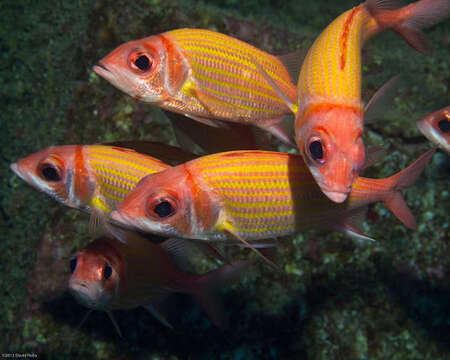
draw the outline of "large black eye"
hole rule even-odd
[[[77,266],[77,257],[75,257],[70,260],[70,271],[72,274],[75,270]]]
[[[450,121],[446,119],[445,119],[438,121],[438,126],[440,130],[444,133],[446,133],[450,131]]]
[[[323,150],[321,142],[318,140],[314,140],[316,141],[311,142],[309,146],[309,150],[313,159],[316,160],[321,160],[323,157]]]
[[[61,180],[61,177],[59,172],[57,168],[54,167],[56,166],[49,164],[44,164],[41,169],[41,173],[44,179],[48,181],[57,182]]]
[[[170,203],[171,202],[165,201],[163,201],[159,203],[154,207],[154,212],[161,218],[163,218],[171,215],[174,211],[174,209]]]
[[[111,277],[112,273],[112,267],[108,264],[106,262],[103,273],[104,279],[109,279]]]
[[[134,63],[136,67],[143,71],[145,71],[149,69],[151,64],[149,59],[148,56],[144,55],[141,55],[136,59]]]

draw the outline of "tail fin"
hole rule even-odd
[[[223,308],[223,304],[219,298],[218,294],[221,289],[235,281],[241,274],[253,261],[239,261],[228,265],[225,265],[217,269],[200,276],[196,280],[196,284],[194,284],[191,293],[196,300],[205,310],[213,324],[222,329],[226,329],[228,324]]]
[[[421,173],[426,165],[432,157],[436,149],[431,149],[425,153],[405,169],[389,178],[392,183],[392,191],[388,197],[383,202],[386,207],[406,226],[411,229],[415,229],[417,226],[415,218],[405,202],[400,192],[400,190],[404,189],[412,185]]]
[[[414,49],[422,53],[426,53],[430,48],[430,44],[423,34],[419,29],[430,26],[448,18],[450,14],[450,2],[447,0],[421,0],[401,8],[395,10],[391,10],[396,7],[396,1],[392,0],[367,0],[365,4],[367,9],[376,20],[381,32],[382,31],[390,28],[396,32]]]

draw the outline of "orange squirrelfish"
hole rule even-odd
[[[199,158],[142,179],[135,189],[118,207],[111,215],[114,220],[140,230],[172,236],[210,240],[239,239],[245,243],[255,240],[290,235],[309,227],[329,228],[342,231],[358,238],[367,238],[358,227],[358,215],[364,212],[367,204],[381,201],[409,228],[416,228],[415,219],[401,196],[400,190],[411,185],[421,172],[434,153],[431,149],[406,169],[388,178],[380,179],[357,178],[347,201],[343,203],[334,203],[325,196],[317,185],[300,155],[260,151],[237,151],[211,155]]]
[[[171,239],[161,244],[155,244],[142,236],[128,231],[125,236],[126,243],[113,238],[102,237],[98,238],[77,254],[70,262],[70,269],[72,274],[69,281],[69,289],[79,302],[92,309],[103,310],[107,312],[120,334],[119,328],[112,317],[111,310],[120,309],[130,309],[141,306],[147,309],[165,325],[172,327],[158,309],[158,305],[169,293],[178,292],[192,295],[205,309],[213,323],[219,326],[225,326],[223,313],[218,306],[220,302],[215,297],[217,292],[228,282],[237,277],[250,262],[244,261],[227,265],[203,275],[188,274],[177,269],[172,263],[169,255],[175,251],[181,256],[183,241]]]
[[[259,69],[261,66],[293,104],[296,97],[296,88],[289,74],[280,59],[235,38],[209,30],[197,29],[178,29],[123,44],[106,56],[93,68],[96,73],[130,96],[148,103],[152,103],[164,109],[185,115],[195,120],[214,126],[222,126],[220,120],[250,124],[267,130],[285,142],[294,144],[279,126],[280,121],[292,111],[267,81]]]
[[[416,50],[424,52],[428,43],[418,28],[430,25],[447,17],[450,11],[450,2],[446,0],[422,0],[399,9],[392,10],[393,0],[369,0],[364,3],[344,13],[334,20],[319,36],[309,50],[301,69],[298,82],[298,110],[295,121],[296,140],[298,147],[314,177],[324,193],[332,200],[339,203],[345,200],[352,188],[352,184],[364,163],[365,152],[362,138],[364,109],[361,99],[361,48],[368,39],[385,30],[391,29],[397,32]]]
[[[124,199],[141,179],[149,174],[169,168],[170,166],[152,157],[138,153],[133,150],[113,146],[93,145],[67,145],[65,146],[53,146],[40,151],[20,160],[16,163],[11,164],[11,169],[19,176],[28,183],[39,190],[44,192],[64,204],[71,207],[89,211],[93,214],[92,220],[97,221],[96,215],[107,214],[116,209],[118,203]]]
[[[427,115],[418,121],[417,124],[418,127],[425,137],[426,137],[435,144],[450,154],[450,106],[447,106],[444,108]]]

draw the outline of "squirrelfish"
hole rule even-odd
[[[227,282],[236,278],[250,262],[244,261],[226,265],[202,275],[191,274],[183,272],[173,265],[173,255],[178,256],[184,251],[182,247],[185,241],[170,239],[161,244],[157,244],[135,233],[126,232],[126,243],[113,238],[102,237],[95,240],[75,256],[70,263],[71,276],[69,282],[69,290],[79,302],[89,308],[107,311],[120,334],[119,329],[110,312],[116,309],[130,309],[142,306],[148,310],[164,324],[168,327],[172,327],[157,306],[171,293],[178,292],[192,295],[204,308],[213,323],[219,326],[225,326],[223,314],[220,308],[217,293]]]
[[[391,28],[400,35],[416,50],[423,52],[427,49],[428,43],[418,28],[427,26],[447,17],[450,11],[450,2],[446,0],[422,0],[398,9],[393,9],[394,2],[389,0],[369,0],[364,3],[344,13],[334,20],[319,36],[310,48],[302,66],[298,81],[298,110],[295,121],[295,135],[299,150],[317,182],[324,193],[332,200],[339,203],[345,201],[352,188],[352,184],[364,164],[365,151],[362,137],[363,129],[364,107],[361,100],[361,49],[365,42],[376,34]]]
[[[446,107],[431,113],[427,115],[421,119],[417,121],[417,125],[422,134],[435,144],[450,154],[450,106],[446,106]]]
[[[267,81],[259,68],[261,67],[291,101],[295,103],[296,89],[289,74],[280,59],[237,39],[214,31],[199,29],[179,29],[122,44],[105,57],[93,68],[95,72],[132,97],[153,104],[170,111],[182,114],[196,120],[212,126],[223,126],[219,120],[249,124],[268,130],[286,143],[294,143],[279,126],[280,121],[292,111]]]
[[[107,215],[116,208],[118,203],[124,199],[141,179],[149,174],[169,168],[170,166],[155,158],[134,151],[130,149],[112,146],[94,145],[68,145],[64,146],[52,146],[26,157],[11,165],[11,169],[19,176],[28,183],[39,190],[49,195],[67,206],[91,212],[94,216],[99,215]]]
[[[358,220],[368,204],[380,201],[386,206],[409,228],[416,228],[415,219],[403,199],[400,190],[411,185],[433,155],[432,150],[423,155],[406,169],[388,178],[382,179],[356,178],[348,200],[343,203],[334,203],[325,196],[317,185],[300,155],[260,151],[237,151],[211,155],[199,158],[142,179],[135,189],[118,207],[111,215],[116,221],[140,230],[172,236],[210,240],[237,239],[245,243],[255,240],[290,235],[310,227],[335,229],[360,238],[368,239],[359,228]]]

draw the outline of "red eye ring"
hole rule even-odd
[[[149,72],[153,70],[154,66],[153,56],[149,53],[145,51],[139,50],[140,51],[135,51],[130,54],[128,58],[128,64],[131,69],[137,74],[143,74]]]

